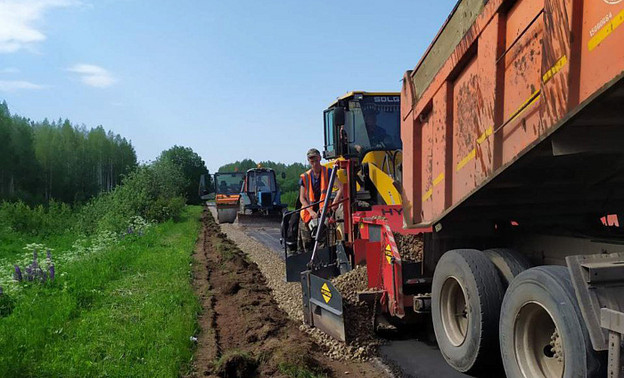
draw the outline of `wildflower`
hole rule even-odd
[[[22,273],[18,265],[15,265],[14,280],[20,282],[23,280]]]
[[[54,265],[50,265],[48,269],[49,269],[49,274],[50,280],[54,280],[55,274],[55,269]]]
[[[3,294],[3,290],[1,286],[0,287],[0,296],[4,295]]]
[[[32,265],[28,265],[25,270],[26,276],[26,280],[28,281],[32,281],[33,279],[33,272]]]

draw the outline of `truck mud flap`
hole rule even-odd
[[[310,326],[315,327],[332,337],[340,341],[345,342],[346,338],[344,319],[343,303],[342,296],[329,280],[324,279],[313,274],[309,271],[305,271],[301,275],[304,322]]]
[[[285,260],[286,270],[286,282],[301,282],[301,273],[309,269],[308,264],[310,261],[312,256],[312,252],[306,252],[289,256],[287,253]],[[327,265],[330,261],[330,252],[328,248],[323,248],[318,250],[314,261],[320,265]],[[334,276],[333,272],[336,268],[332,267],[330,272],[324,273],[323,270],[315,272],[316,275],[330,278]]]

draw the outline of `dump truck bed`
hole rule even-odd
[[[624,95],[624,0],[491,0],[487,2],[464,0],[459,3],[425,56],[415,69],[406,73],[402,90],[401,131],[404,154],[403,172],[404,204],[408,228],[436,224],[444,218],[470,222],[497,219],[521,221],[578,219],[602,213],[624,213]],[[454,31],[461,30],[476,9],[479,13],[458,42],[452,36]]]

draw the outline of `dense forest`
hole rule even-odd
[[[275,169],[278,184],[282,194],[282,202],[287,204],[292,207],[294,206],[298,191],[300,174],[306,171],[309,167],[300,163],[293,163],[288,165],[283,163],[278,163],[271,161],[262,161],[257,163],[251,159],[243,159],[243,160],[221,166],[218,170],[218,172],[231,172],[235,171],[244,172],[251,168],[255,168],[259,165],[265,167]],[[285,178],[282,178],[282,173],[285,173]]]
[[[34,122],[27,118],[10,114],[7,104],[3,102],[0,106],[0,140],[2,144],[0,151],[0,200],[20,200],[30,204],[45,203],[52,199],[68,203],[84,202],[101,191],[110,191],[121,182],[121,178],[137,166],[137,158],[134,149],[128,140],[99,126],[88,130],[85,126],[74,126],[67,120]]]

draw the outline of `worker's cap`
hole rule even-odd
[[[312,148],[307,151],[307,158],[310,158],[316,156],[320,157],[320,153],[319,150],[315,149],[316,148]]]

